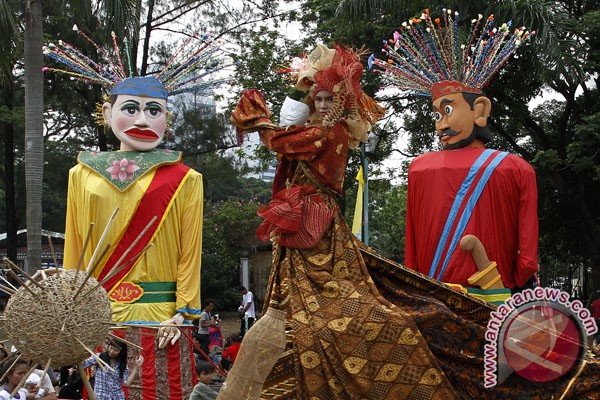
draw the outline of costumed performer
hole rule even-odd
[[[264,380],[271,370],[261,371],[263,381],[251,382],[248,373],[266,353],[277,358],[282,352],[275,349],[264,351],[256,337],[263,333],[261,327],[272,317],[283,317],[291,330],[286,337],[293,345],[296,380],[295,393],[289,398],[312,399],[450,399],[458,398],[410,317],[381,297],[367,271],[356,239],[343,219],[337,200],[341,196],[349,150],[365,140],[372,124],[383,115],[383,110],[362,91],[360,83],[363,67],[356,52],[340,47],[332,50],[320,44],[308,57],[298,79],[297,88],[308,92],[307,102],[310,108],[310,117],[306,125],[302,122],[284,128],[273,125],[263,96],[257,90],[245,90],[232,116],[232,121],[241,133],[258,130],[265,146],[280,156],[273,187],[273,200],[258,212],[264,219],[257,233],[259,237],[273,242],[273,262],[266,299],[267,310],[245,336],[237,359],[219,394],[219,399],[254,399],[260,396]]]
[[[69,73],[85,81],[99,83],[110,93],[110,100],[102,105],[103,120],[121,142],[120,151],[108,152],[86,151],[79,154],[77,165],[70,170],[68,188],[64,266],[69,269],[87,268],[109,293],[115,323],[126,326],[124,338],[141,346],[144,360],[142,379],[134,381],[128,395],[129,399],[188,399],[194,385],[193,351],[188,340],[179,340],[181,326],[189,332],[187,321],[200,317],[200,275],[202,242],[203,186],[201,174],[181,163],[181,152],[156,149],[162,142],[167,126],[167,96],[174,94],[201,90],[215,86],[224,80],[210,77],[225,66],[218,61],[220,56],[218,46],[207,38],[190,40],[179,50],[162,71],[153,76],[128,77],[122,64],[114,35],[115,53],[107,66],[101,66],[67,44],[50,45],[45,50],[47,55],[67,65],[71,71],[56,70]],[[91,222],[95,225],[86,244]],[[106,254],[96,254],[106,248]]]
[[[467,233],[480,239],[490,260],[495,260],[503,287],[516,291],[530,284],[533,276],[538,270],[538,224],[536,175],[529,163],[517,156],[485,147],[493,139],[487,123],[492,103],[481,90],[530,34],[521,27],[510,33],[510,22],[495,29],[493,18],[473,20],[469,42],[459,47],[458,15],[445,10],[444,17],[433,20],[427,13],[404,24],[404,29],[383,46],[389,61],[371,58],[369,62],[378,66],[389,86],[418,95],[431,97],[436,130],[444,151],[426,153],[414,159],[409,166],[406,226],[405,265],[435,279],[464,286],[475,286],[468,281],[478,270],[473,257],[460,249],[459,242]],[[502,289],[485,291],[469,288],[470,294],[501,302],[510,296],[510,290]]]

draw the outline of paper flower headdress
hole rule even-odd
[[[124,43],[127,65],[127,72],[121,56],[121,51],[114,33],[112,34],[113,44],[113,52],[108,53],[75,26],[72,28],[81,35],[95,47],[102,61],[95,61],[70,44],[60,41],[56,44],[52,43],[44,47],[44,54],[66,66],[66,70],[44,66],[44,71],[51,71],[68,74],[79,80],[92,83],[100,84],[104,90],[112,96],[122,94],[127,94],[161,98],[166,99],[168,95],[190,92],[211,88],[231,80],[219,72],[232,64],[226,64],[224,55],[219,43],[212,40],[209,35],[204,35],[201,39],[193,38],[187,39],[181,48],[175,52],[162,70],[150,76],[136,77],[130,63],[128,44],[125,37]]]
[[[363,92],[360,82],[364,68],[360,60],[361,52],[339,46],[333,49],[319,43],[306,57],[294,58],[288,68],[279,72],[289,72],[296,81],[295,86],[299,91],[307,92],[313,98],[319,90],[326,90],[333,95],[332,107],[323,122],[323,127],[330,128],[345,116],[350,132],[350,148],[356,147],[360,141],[366,142],[371,125],[383,116],[384,110],[370,97]]]
[[[390,58],[386,61],[376,59],[373,54],[369,59],[369,67],[376,65],[389,85],[419,95],[430,96],[434,99],[446,94],[460,92],[483,93],[481,89],[488,83],[491,78],[508,60],[525,39],[533,34],[523,28],[518,28],[511,32],[511,20],[496,28],[493,14],[484,21],[481,13],[477,19],[472,19],[468,42],[461,44],[458,25],[459,13],[444,9],[442,18],[432,19],[427,9],[419,18],[415,18],[403,23],[399,31],[395,32],[392,39],[384,42],[384,52]]]

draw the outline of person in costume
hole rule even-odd
[[[82,64],[81,60],[90,60],[76,49],[67,44],[51,45],[45,49],[47,55],[72,68],[76,77],[87,81],[99,83],[110,92],[110,100],[102,104],[102,117],[121,143],[119,151],[109,152],[86,151],[79,154],[77,165],[70,170],[68,190],[64,259],[65,269],[85,269],[100,282],[109,295],[112,305],[114,322],[129,327],[117,334],[142,347],[144,373],[129,389],[129,399],[185,399],[193,389],[193,353],[189,340],[179,340],[181,328],[200,316],[200,275],[202,242],[203,188],[202,175],[182,163],[182,153],[174,151],[157,149],[164,137],[167,127],[167,99],[169,95],[212,87],[224,81],[208,79],[223,67],[222,63],[211,62],[209,68],[204,65],[216,51],[213,43],[207,41],[189,42],[154,76],[128,77],[119,57],[115,56],[110,67],[101,67],[96,63]],[[120,54],[115,43],[115,54]]]
[[[372,63],[380,67],[390,86],[418,94],[431,97],[436,130],[444,151],[424,154],[413,160],[409,168],[405,252],[405,265],[435,279],[464,286],[475,286],[468,280],[479,271],[471,253],[460,250],[460,239],[467,234],[476,236],[481,242],[490,260],[495,261],[503,286],[515,290],[527,286],[538,269],[538,226],[536,177],[533,168],[523,159],[514,155],[485,148],[492,139],[487,123],[492,107],[482,88],[529,34],[520,28],[511,33],[506,23],[495,31],[493,18],[486,21],[477,20],[469,43],[459,49],[458,27],[451,15],[446,13],[445,20],[433,20],[426,12],[400,33],[396,32],[386,49],[390,62],[372,59]],[[475,34],[483,22],[484,27],[478,39]],[[434,44],[430,47],[421,46],[424,40]]]
[[[243,399],[258,398],[266,375],[272,366],[262,362],[262,356],[278,358],[282,351],[267,348],[273,336],[258,338],[271,316],[285,318],[289,330],[287,339],[294,356],[296,387],[293,399],[353,399],[458,398],[410,317],[381,297],[367,271],[356,240],[343,218],[336,200],[341,196],[349,150],[366,139],[370,125],[383,115],[383,110],[362,91],[360,83],[363,67],[356,52],[340,47],[332,50],[320,44],[307,58],[306,67],[299,74],[297,89],[308,91],[309,119],[283,128],[273,124],[263,96],[256,90],[245,90],[231,118],[240,133],[258,130],[265,146],[280,156],[273,187],[273,200],[258,211],[264,219],[256,235],[273,242],[273,262],[266,299],[267,310],[244,337],[238,357],[219,394],[219,399]],[[254,382],[248,369],[267,368]]]

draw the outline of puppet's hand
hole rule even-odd
[[[181,334],[178,327],[172,325],[183,325],[184,317],[179,313],[171,318],[165,321],[161,322],[160,326],[158,330],[159,346],[158,344],[159,349],[164,349],[170,341],[173,346],[177,341]]]
[[[142,366],[144,361],[144,357],[141,355],[139,355],[138,358],[136,358],[134,362],[135,366],[139,368],[140,367]]]

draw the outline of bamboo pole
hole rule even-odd
[[[137,243],[154,223],[157,219],[157,216],[154,216],[143,229],[138,235],[134,241],[131,244],[117,261],[114,265],[115,265],[108,273],[107,275],[111,273],[116,267],[121,265],[121,263],[129,253],[137,244]]]
[[[144,253],[150,248],[154,246],[154,244],[150,243],[143,249],[133,257],[122,265],[117,268],[113,268],[109,274],[105,276],[103,280],[101,281],[95,286],[84,294],[85,297],[103,285],[115,275]]]
[[[101,236],[97,245],[96,246],[91,258],[86,268],[86,271],[90,271],[89,270],[93,264],[96,257],[98,251],[102,244],[115,217],[119,210],[118,206],[113,212],[113,213],[109,219]]]
[[[9,274],[11,274],[21,285],[24,288],[35,298],[37,298],[37,297],[36,293],[33,292],[30,287],[26,285],[24,281],[20,280],[22,279],[14,272],[15,271],[9,270]]]
[[[96,398],[95,394],[83,367],[83,363],[81,362],[77,362],[78,372],[82,380],[87,392],[88,398],[88,400],[96,400]]]
[[[60,271],[59,270],[56,256],[53,245],[52,240],[50,236],[48,236],[48,241],[52,258],[54,263],[55,268],[57,275],[60,275]]]
[[[42,285],[33,279],[33,277],[27,273],[7,258],[4,258],[4,262],[10,267],[17,272],[22,274],[25,277],[32,283],[39,288],[43,290],[46,289],[45,286]]]
[[[135,348],[140,351],[144,349],[140,346],[134,343],[123,338],[117,336],[112,333],[109,333],[109,335],[113,338],[117,339],[122,342],[126,343],[127,345]]]

